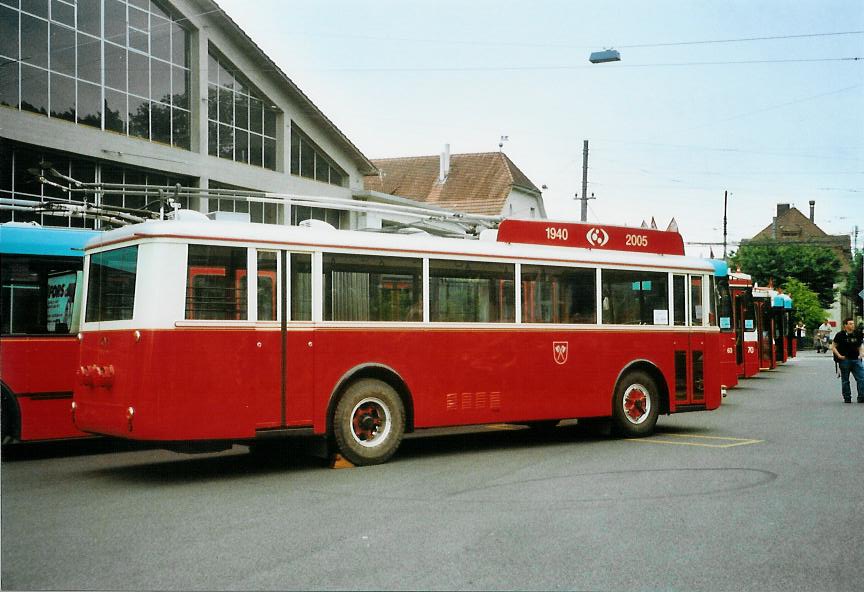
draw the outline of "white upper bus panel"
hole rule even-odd
[[[439,258],[454,257],[516,259],[595,265],[616,265],[684,269],[713,273],[713,266],[706,260],[689,256],[601,250],[572,247],[457,239],[418,235],[407,236],[369,232],[249,223],[162,221],[153,220],[108,231],[87,243],[86,250],[91,251],[117,247],[121,243],[137,240],[163,240],[167,242],[209,242],[277,248],[300,249],[306,247],[330,250],[354,250],[431,255]]]

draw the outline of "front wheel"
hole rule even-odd
[[[616,387],[613,402],[613,421],[617,431],[626,437],[640,437],[652,434],[656,425],[660,403],[659,390],[653,378],[643,371],[634,371],[628,373],[621,379]]]
[[[404,406],[397,392],[385,382],[375,379],[363,379],[351,384],[341,397],[336,407],[333,420],[333,435],[339,452],[348,460],[358,466],[379,464],[387,461],[397,450],[404,434],[405,420]]]

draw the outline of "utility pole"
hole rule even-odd
[[[728,193],[727,189],[724,193],[724,203],[723,226],[723,259],[726,260],[727,256],[727,213]]]
[[[588,140],[586,139],[583,144],[583,166],[581,208],[581,222],[587,222],[587,203],[588,199],[587,190],[588,160]]]

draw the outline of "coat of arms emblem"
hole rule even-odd
[[[553,343],[553,357],[556,364],[562,365],[566,363],[568,355],[568,342],[564,341],[557,341]]]

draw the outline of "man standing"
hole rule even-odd
[[[843,323],[843,329],[835,335],[831,348],[839,364],[841,375],[841,392],[845,403],[851,403],[851,396],[850,373],[854,376],[856,382],[858,403],[864,403],[864,366],[861,359],[862,349],[862,334],[855,329],[853,318],[846,318]]]

